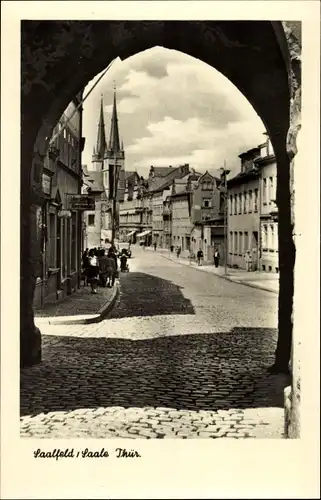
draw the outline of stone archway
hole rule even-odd
[[[261,118],[270,136],[276,156],[278,181],[277,198],[279,213],[279,258],[280,280],[279,305],[279,338],[274,369],[280,371],[287,369],[292,339],[292,307],[295,249],[292,235],[293,229],[291,178],[291,161],[295,152],[295,138],[298,128],[296,109],[299,105],[300,71],[298,60],[289,49],[289,43],[295,45],[297,38],[290,23],[259,21],[165,21],[131,22],[121,21],[23,21],[22,29],[21,150],[21,366],[31,365],[41,360],[41,336],[34,324],[32,304],[36,275],[35,270],[39,260],[39,245],[36,238],[35,217],[36,207],[42,203],[41,176],[44,156],[48,145],[47,140],[60,116],[70,101],[91,79],[105,68],[111,60],[118,56],[123,59],[157,45],[183,52],[199,59],[214,67],[228,78],[245,96]]]

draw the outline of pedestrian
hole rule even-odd
[[[154,241],[154,249],[156,252],[157,245],[156,241],[155,243]]]
[[[101,249],[100,251],[99,258],[99,275],[100,283],[102,287],[106,287],[107,279],[107,267],[108,261],[105,249]]]
[[[117,270],[117,256],[115,260],[115,255],[112,249],[110,248],[107,256],[106,263],[106,267],[107,287],[110,287],[109,288],[114,286]]]
[[[214,262],[216,269],[219,265],[220,255],[218,250],[217,247],[214,251]]]
[[[170,248],[171,254],[174,250],[174,245],[171,245]]]
[[[178,244],[176,252],[177,256],[178,259],[181,253],[181,248]]]
[[[113,247],[109,248],[108,257],[113,259],[114,263],[112,276],[109,277],[112,279],[108,280],[112,287],[113,286],[115,282],[116,277],[118,272],[118,263],[117,256],[115,252]]]
[[[203,253],[201,249],[199,249],[197,253],[197,262],[199,266],[201,265],[203,258]]]
[[[252,271],[252,256],[250,251],[248,250],[245,255],[245,261],[246,269],[248,272]]]
[[[96,294],[97,292],[97,286],[99,279],[99,264],[97,255],[95,254],[95,250],[91,249],[88,256],[88,260],[87,279],[88,283],[90,283],[91,287],[91,293]]]
[[[129,269],[127,262],[127,254],[126,249],[123,249],[120,258],[120,268],[121,272],[125,272],[130,270]]]

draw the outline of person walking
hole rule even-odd
[[[248,272],[252,271],[252,256],[250,251],[248,250],[245,255],[245,261],[246,269]]]
[[[199,249],[197,253],[197,262],[199,266],[201,265],[203,258],[203,253],[201,249]]]
[[[107,287],[111,288],[112,287],[114,286],[117,270],[117,256],[115,260],[115,254],[114,254],[112,249],[110,247],[106,260],[106,275]]]
[[[154,250],[155,252],[157,248],[157,244],[155,241],[154,243]]]
[[[99,258],[99,274],[100,282],[101,286],[106,287],[107,279],[107,270],[108,266],[107,265],[108,261],[105,249],[101,249],[100,251]]]
[[[113,248],[112,247],[109,249],[108,256],[109,258],[113,259],[114,263],[114,265],[112,266],[109,266],[110,271],[109,272],[111,273],[111,267],[113,268],[113,272],[112,274],[113,275],[109,274],[109,284],[110,286],[114,286],[115,281],[118,270],[118,263],[117,256]]]
[[[178,244],[176,252],[177,256],[178,259],[181,253],[181,248]]]
[[[214,251],[214,262],[216,269],[219,265],[220,255],[218,250],[217,247]]]
[[[97,294],[97,286],[99,279],[99,265],[98,258],[94,249],[91,249],[88,256],[87,280],[89,284],[90,282],[91,288],[91,293],[96,294]]]

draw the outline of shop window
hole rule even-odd
[[[93,214],[89,214],[88,217],[88,226],[94,226],[95,224],[95,215]]]

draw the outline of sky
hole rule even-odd
[[[215,171],[224,166],[224,161],[232,176],[240,170],[239,154],[264,142],[264,125],[248,101],[234,85],[224,76],[206,63],[180,52],[159,47],[155,47],[122,61],[116,60],[107,73],[101,80],[84,103],[83,126],[83,134],[86,139],[82,162],[90,168],[93,149],[96,142],[100,108],[101,95],[103,95],[106,137],[109,137],[114,82],[116,86],[118,115],[120,135],[124,142],[125,156],[125,170],[136,170],[140,175],[147,176],[151,165],[158,166],[174,166],[185,163],[200,172]],[[97,75],[85,88],[85,96],[101,75]]]

